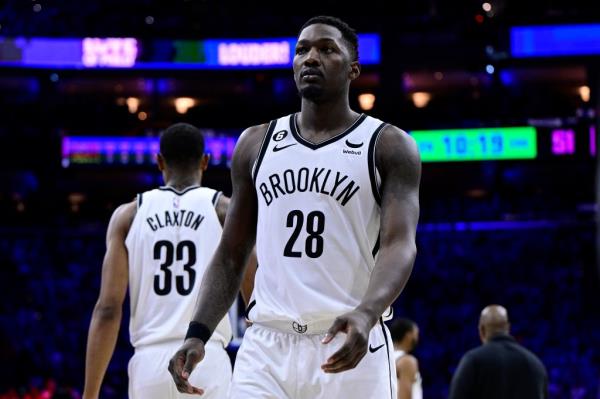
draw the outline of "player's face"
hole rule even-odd
[[[307,27],[301,32],[296,46],[293,64],[294,77],[298,90],[303,97],[314,101],[323,100],[329,97],[345,93],[345,89],[349,84],[350,80],[354,78],[350,52],[347,45],[338,29],[332,26],[324,24],[314,24]]]
[[[411,339],[411,351],[415,349],[418,344],[419,338],[419,331],[418,327],[415,327],[412,332]]]

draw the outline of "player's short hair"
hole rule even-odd
[[[205,146],[204,137],[200,129],[190,124],[184,123],[177,123],[170,126],[161,133],[160,140],[160,152],[168,166],[177,169],[186,169],[195,166],[201,159],[204,154]]]
[[[390,326],[390,331],[393,341],[398,342],[403,340],[406,334],[414,329],[418,325],[413,321],[406,318],[400,318],[393,321]]]
[[[354,61],[358,61],[359,57],[358,41],[358,37],[355,30],[348,25],[347,23],[336,17],[328,16],[317,16],[311,18],[301,27],[300,32],[301,32],[307,27],[314,24],[324,24],[332,26],[338,29],[342,34],[342,36],[349,46],[353,60]]]

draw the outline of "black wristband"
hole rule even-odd
[[[196,338],[201,340],[204,344],[211,338],[212,333],[208,327],[204,324],[192,320],[189,324],[185,339],[192,338]]]

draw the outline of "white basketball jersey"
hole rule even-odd
[[[380,211],[379,177],[375,165],[374,150],[377,138],[385,123],[363,114],[345,131],[319,144],[313,144],[301,137],[295,119],[294,113],[270,123],[253,170],[253,176],[258,199],[257,253],[258,261],[253,297],[247,316],[255,322],[292,321],[302,324],[331,320],[343,313],[354,309],[361,301],[367,289],[379,245]]]
[[[423,399],[422,386],[422,379],[420,374],[418,370],[415,376],[415,380],[412,384],[411,395],[411,399]],[[406,352],[402,350],[394,350],[394,359],[396,363],[402,356],[406,355]]]
[[[215,207],[221,193],[211,189],[193,185],[180,192],[168,187],[162,187],[138,195],[138,208],[125,243],[128,250],[129,264],[129,290],[131,307],[130,328],[131,343],[135,347],[175,340],[183,340],[192,317],[202,278],[220,240],[222,229]],[[211,339],[220,340],[225,347],[233,335],[227,314],[217,327]]]

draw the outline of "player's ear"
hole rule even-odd
[[[165,168],[166,167],[166,163],[164,157],[159,153],[157,153],[156,156],[157,165],[159,170],[160,171],[162,172]]]
[[[210,159],[210,154],[204,154],[201,159],[201,170],[205,172],[208,167]]]
[[[486,336],[485,326],[481,324],[478,327],[480,339],[482,343],[485,343],[487,339]]]
[[[360,76],[361,69],[358,61],[354,61],[350,63],[349,78],[351,80],[354,80]]]

